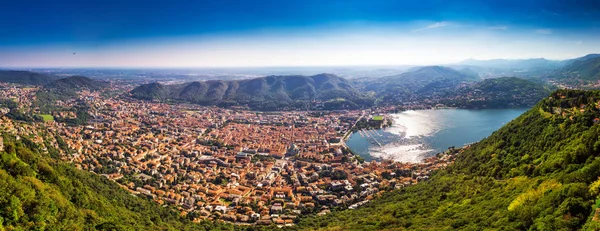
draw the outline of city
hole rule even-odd
[[[325,214],[336,208],[355,208],[371,200],[379,193],[411,185],[426,179],[434,171],[450,164],[459,149],[426,159],[421,163],[402,163],[390,161],[365,162],[345,146],[344,139],[359,119],[380,115],[376,109],[331,112],[324,114],[307,111],[293,112],[261,112],[210,107],[187,104],[170,104],[146,102],[124,97],[104,98],[100,92],[81,91],[80,98],[61,103],[64,107],[73,107],[81,99],[91,106],[89,124],[75,126],[53,121],[33,123],[29,129],[15,129],[14,123],[5,118],[2,129],[24,137],[37,137],[36,143],[44,145],[43,137],[30,132],[38,131],[56,135],[50,144],[58,148],[60,142],[66,145],[60,158],[73,163],[77,168],[99,174],[117,182],[136,196],[147,197],[162,205],[176,206],[183,216],[190,214],[197,220],[207,219],[247,224],[263,224],[292,225],[301,214]],[[34,102],[31,88],[13,87],[3,93],[3,98],[24,102]],[[77,115],[73,113],[56,112],[53,117],[74,119]]]

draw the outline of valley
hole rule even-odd
[[[75,211],[63,218],[79,223],[88,211],[96,211],[97,217],[88,219],[87,227],[158,227],[206,229],[242,229],[246,227],[308,229],[423,229],[428,223],[416,215],[405,221],[403,213],[388,206],[402,207],[409,211],[421,197],[431,198],[419,208],[423,216],[438,216],[439,224],[449,228],[466,228],[474,226],[508,227],[526,229],[549,223],[548,213],[556,214],[554,227],[592,227],[596,223],[587,221],[594,196],[580,190],[593,184],[592,178],[564,178],[580,172],[593,162],[593,138],[582,147],[571,138],[583,132],[592,132],[598,119],[597,91],[555,90],[572,83],[549,75],[542,78],[524,78],[512,77],[482,78],[477,71],[438,66],[413,67],[393,76],[349,80],[332,74],[276,76],[230,80],[204,80],[179,83],[120,77],[104,78],[100,75],[63,77],[33,72],[0,71],[2,120],[0,127],[7,146],[3,170],[18,182],[35,177],[56,190],[54,198],[69,198],[58,207]],[[101,180],[101,184],[118,191],[130,216],[147,216],[138,209],[145,206],[158,207],[167,215],[147,221],[119,221],[115,211],[98,205],[86,206],[51,174],[85,174],[83,185]],[[538,127],[557,127],[565,131],[563,144],[575,153],[563,151],[562,147],[543,145],[534,150],[528,142],[538,142],[536,137],[525,138],[525,134],[541,136]],[[538,191],[562,189],[579,191],[574,194],[558,195],[552,200],[567,206],[562,210],[541,212],[527,201],[543,200]],[[43,210],[27,208],[2,215],[9,228],[37,221]],[[458,203],[480,213],[483,205],[492,211],[508,207],[508,212],[494,213],[489,220],[467,221],[468,215],[458,211]],[[59,173],[29,159],[36,154],[53,168],[68,169]],[[7,199],[16,203],[36,203],[33,199],[21,196]],[[86,200],[106,200],[106,191],[100,191]],[[406,116],[412,113],[428,113],[421,122]],[[561,67],[546,73],[580,73]],[[476,124],[485,113],[489,113],[491,123]],[[490,197],[489,192],[504,195],[503,202]],[[568,224],[559,220],[565,213],[570,215]],[[15,164],[20,164],[25,172],[14,172]],[[442,128],[443,123],[453,124],[456,128]],[[412,131],[429,127],[426,133]],[[467,185],[476,191],[461,191]],[[546,159],[548,155],[568,155]],[[579,68],[583,68],[580,61],[573,61]],[[378,152],[370,145],[382,146]],[[588,88],[583,85],[569,85],[573,87]],[[587,77],[593,72],[580,72]],[[24,189],[39,192],[39,188]],[[426,193],[427,188],[437,188]]]

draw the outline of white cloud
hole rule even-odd
[[[547,34],[545,35],[549,34],[552,34],[553,32],[553,30],[549,29],[539,29],[535,31],[536,33],[541,34]]]
[[[450,24],[447,22],[441,21],[443,22],[437,22],[429,25],[425,27],[413,30],[412,32],[416,32],[426,30],[438,28],[447,26]]]

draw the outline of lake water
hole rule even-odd
[[[480,110],[458,109],[449,109],[427,110],[407,111],[390,115],[393,120],[393,126],[383,129],[373,130],[353,133],[346,142],[347,146],[368,161],[374,160],[389,159],[404,162],[419,162],[425,157],[431,156],[443,151],[452,146],[461,147],[467,144],[478,141],[488,136],[508,122],[519,116],[529,109],[486,109]]]

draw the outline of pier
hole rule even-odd
[[[375,134],[381,136],[383,136],[382,135],[373,130],[363,130],[359,130],[359,134],[363,135],[360,133],[362,131],[367,138],[371,138],[380,148],[382,145],[375,137]]]

